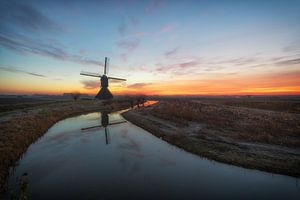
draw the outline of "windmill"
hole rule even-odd
[[[81,72],[80,75],[95,77],[100,78],[101,82],[101,88],[97,95],[94,97],[97,99],[112,99],[113,97],[113,96],[109,90],[108,87],[108,80],[110,79],[120,81],[126,81],[126,79],[111,77],[107,76],[108,68],[108,58],[106,57],[105,56],[104,74],[102,75],[95,73],[85,72]]]
[[[110,142],[109,131],[107,127],[110,125],[115,125],[123,123],[124,123],[128,122],[124,120],[123,121],[119,121],[111,122],[109,121],[109,117],[108,112],[104,111],[102,111],[101,114],[101,125],[98,125],[84,128],[80,129],[83,131],[96,128],[100,128],[103,127],[105,132],[106,145],[107,144],[111,143]]]

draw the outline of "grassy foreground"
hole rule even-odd
[[[125,100],[121,101],[114,100],[108,104],[100,101],[92,100],[77,100],[79,101],[57,102],[49,102],[49,104],[39,104],[33,107],[25,108],[21,110],[17,110],[10,112],[1,113],[0,118],[0,192],[4,192],[6,188],[6,180],[9,172],[9,168],[14,165],[14,164],[32,143],[45,133],[51,126],[60,120],[72,116],[93,111],[99,111],[105,109],[112,111],[130,107],[130,102]]]
[[[258,169],[276,173],[300,177],[300,115],[296,113],[265,110],[219,104],[188,100],[166,100],[152,106],[129,111],[123,114],[124,118],[141,127],[168,142],[196,154],[215,160],[248,168]]]

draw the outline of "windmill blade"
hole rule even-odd
[[[108,129],[105,127],[105,134],[106,144],[109,144],[110,142],[110,138]]]
[[[110,125],[116,125],[117,124],[126,123],[128,121],[120,121],[118,122],[114,122],[108,124]]]
[[[106,74],[110,73],[109,72],[109,68],[110,58],[107,58],[107,61]]]
[[[90,129],[95,128],[102,127],[102,125],[99,125],[95,126],[84,128],[80,129],[83,130],[81,131]]]
[[[109,58],[105,57],[105,60],[104,71],[105,76],[107,73],[108,63],[108,59]]]
[[[126,79],[118,78],[112,77],[108,77],[108,79],[111,79],[121,81],[126,81]]]
[[[101,75],[96,73],[86,72],[83,71],[79,74],[81,75],[95,77],[101,78]]]

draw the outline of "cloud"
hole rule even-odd
[[[247,65],[255,63],[259,61],[260,59],[258,57],[252,56],[254,57],[241,57],[225,60],[215,61],[208,63],[211,64],[218,64],[216,65],[222,64],[226,64],[238,66]]]
[[[173,24],[167,24],[165,25],[160,27],[159,32],[160,33],[164,33],[169,32],[175,29],[176,26]]]
[[[131,24],[135,27],[137,27],[140,23],[139,19],[135,17],[131,16],[130,19]]]
[[[210,67],[204,68],[204,71],[210,72],[213,71],[218,71],[224,69],[224,67],[220,66],[212,66]],[[230,74],[232,74],[231,72]]]
[[[128,29],[126,24],[125,23],[121,23],[123,24],[120,24],[118,28],[118,33],[119,31],[120,35],[124,36],[127,32],[127,28]]]
[[[163,4],[163,0],[151,0],[146,6],[145,8],[145,12],[146,14],[150,14],[161,8]]]
[[[24,71],[26,70],[21,70],[17,68],[13,67],[0,67],[0,70],[6,71],[14,73],[21,73],[34,76],[38,77],[42,77],[45,78],[46,76],[44,75],[32,72]]]
[[[165,52],[164,54],[166,57],[170,57],[176,54],[178,50],[178,47],[175,48]]]
[[[79,54],[83,56],[83,55],[87,55],[88,51],[85,49],[80,49],[79,52]]]
[[[290,45],[285,47],[281,50],[284,52],[292,52],[300,50],[300,49],[299,45]]]
[[[158,68],[156,68],[156,71],[161,72],[166,72],[171,70],[174,71],[179,70],[186,69],[197,66],[201,63],[200,62],[195,60],[193,60],[191,61],[178,63],[170,65],[167,65],[157,64]],[[183,73],[182,71],[179,73]]]
[[[80,55],[69,54],[69,53],[62,49],[57,45],[52,44],[48,44],[19,35],[15,34],[8,35],[2,34],[0,32],[0,45],[12,50],[13,50],[19,53],[30,53],[45,56],[51,57],[59,60],[77,62],[75,63],[94,65],[102,65],[103,67],[103,63],[99,61],[80,56]]]
[[[118,42],[117,43],[118,46],[124,49],[125,49],[130,52],[136,49],[139,45],[139,40],[137,39],[126,39],[122,40]]]
[[[292,59],[280,61],[275,64],[279,65],[289,65],[300,64],[300,58],[295,58],[297,59]]]
[[[26,5],[19,2],[18,3],[14,1],[1,1],[0,12],[0,19],[1,29],[4,30],[10,26],[15,25],[24,29],[28,31],[36,32],[37,31],[51,31],[60,32],[62,31],[61,27],[60,27],[49,18],[44,15],[39,11],[32,6],[27,4]]]
[[[82,86],[86,89],[93,89],[98,88],[100,87],[100,83],[99,81],[91,80],[84,80],[80,82],[85,86]]]
[[[119,25],[118,27],[118,31],[121,36],[126,36],[132,28],[136,28],[139,24],[140,23],[138,19],[132,16],[130,17],[129,18],[129,23],[128,21],[128,20],[127,20]]]
[[[180,66],[182,68],[187,68],[191,67],[196,66],[201,63],[197,62],[199,61],[189,61],[191,62],[186,62],[178,64],[178,66]]]
[[[153,84],[151,83],[136,83],[134,84],[128,85],[127,88],[136,89],[140,89],[146,86],[151,85]]]
[[[44,42],[47,40],[39,41],[35,38],[25,37],[24,35],[18,34],[21,32],[30,33],[26,35],[31,35],[31,32],[37,33],[38,32],[56,32],[54,33],[62,32],[62,28],[31,5],[13,1],[0,1],[0,46],[4,47],[22,54],[26,54],[28,53],[51,57],[55,59],[74,62],[82,64],[99,65],[103,65],[103,63],[96,60],[91,59],[84,57],[82,53],[79,53],[79,55],[71,54],[67,52],[59,45],[54,42],[50,43]]]

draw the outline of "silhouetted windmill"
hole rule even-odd
[[[100,99],[112,99],[113,97],[113,96],[109,90],[108,87],[108,80],[111,79],[121,81],[126,81],[126,79],[111,77],[107,76],[108,60],[107,56],[106,58],[105,56],[104,74],[102,75],[95,73],[85,72],[81,72],[80,75],[90,76],[93,77],[97,77],[101,79],[101,88],[97,95],[96,94],[95,98]]]
[[[109,144],[110,142],[109,132],[107,126],[111,125],[122,124],[120,123],[125,123],[128,121],[122,120],[124,121],[109,122],[109,117],[107,112],[106,111],[102,111],[101,114],[101,125],[93,126],[80,129],[82,130],[82,131],[90,129],[104,127],[105,131],[106,144]]]

